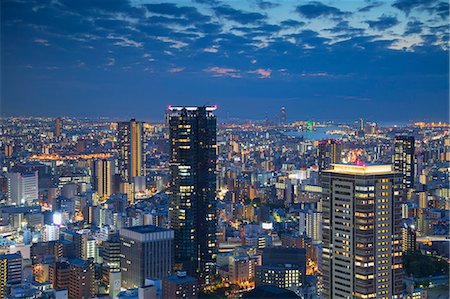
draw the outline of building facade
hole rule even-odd
[[[120,239],[120,265],[122,273],[122,287],[127,288],[136,288],[144,286],[145,279],[150,278],[162,279],[171,273],[173,266],[173,250],[174,232],[171,230],[151,225],[143,225],[124,228],[119,229]]]
[[[395,136],[394,146],[395,150],[394,155],[394,169],[402,173],[403,175],[403,184],[406,189],[414,188],[415,172],[415,140],[413,136]]]
[[[179,270],[185,270],[191,276],[198,277],[200,285],[211,283],[215,274],[216,226],[217,228],[216,211],[216,118],[213,112],[217,107],[207,107],[169,107],[167,115],[170,133],[170,190],[169,194],[170,200],[169,216],[170,226],[175,232],[175,261]]]
[[[392,165],[370,165],[333,164],[331,170],[324,171],[322,175],[323,200],[323,247],[321,268],[323,276],[323,298],[400,298],[402,291],[402,272],[401,199],[401,174],[392,170]]]

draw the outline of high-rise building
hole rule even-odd
[[[193,298],[191,299],[197,298],[198,290],[198,282],[194,277],[188,276],[186,272],[177,272],[179,273],[165,277],[162,281],[162,291],[163,289],[162,298],[164,299],[187,298]]]
[[[69,262],[70,275],[69,278],[69,298],[77,298],[84,299],[93,298],[95,291],[95,278],[94,263],[92,259],[87,260],[77,259],[70,259]]]
[[[134,177],[140,176],[144,176],[143,151],[143,123],[139,122],[132,118],[129,122],[118,122],[118,169],[123,183],[132,183]]]
[[[368,165],[334,164],[331,170],[327,170],[322,173],[322,180],[323,196],[322,200],[323,222],[323,238],[322,269],[324,290],[323,294],[324,298],[398,298],[402,293],[402,272],[401,197],[401,174],[392,170],[392,165]]]
[[[415,140],[413,136],[396,136],[394,143],[395,150],[394,157],[394,169],[402,173],[403,175],[403,184],[405,189],[414,188],[415,170]]]
[[[318,159],[319,173],[323,172],[322,171],[330,169],[332,164],[339,163],[341,162],[342,156],[341,158],[342,146],[339,141],[332,139],[326,139],[320,141],[318,145]]]
[[[114,177],[114,166],[111,160],[103,159],[96,161],[95,173],[96,171],[96,186],[98,194],[102,199],[108,199],[110,195],[114,193],[113,179]]]
[[[122,287],[127,288],[136,288],[144,286],[145,279],[150,278],[162,279],[171,273],[173,266],[173,248],[174,232],[168,229],[151,225],[146,225],[142,226],[136,226],[119,229],[120,239],[120,248],[121,256],[120,265],[122,272]]]
[[[403,252],[413,251],[417,250],[417,239],[415,227],[412,225],[407,225],[406,222],[402,228],[402,248]]]
[[[281,107],[280,112],[280,122],[281,126],[286,126],[287,122],[287,116],[286,109],[285,107]]]
[[[216,230],[217,225],[216,212],[216,118],[213,113],[216,107],[206,106],[202,107],[169,107],[167,114],[170,132],[170,201],[169,216],[170,226],[175,232],[175,260],[177,268],[185,270],[191,276],[198,277],[200,285],[210,284],[216,272],[215,268]]]
[[[6,254],[0,255],[0,298],[5,298],[6,294],[6,290],[8,285],[18,284],[21,283],[22,279],[23,272],[22,267],[22,257],[20,253],[15,253],[13,254]]]
[[[38,171],[27,173],[20,173],[16,172],[12,173],[7,173],[6,175],[8,182],[8,200],[10,204],[21,205],[27,203],[31,203],[38,199]]]
[[[62,133],[63,123],[63,122],[62,118],[59,117],[55,119],[55,135],[56,137],[60,137]]]
[[[309,210],[307,211],[300,211],[299,216],[299,233],[303,235],[303,234],[312,239],[312,241],[316,243],[322,241],[322,229],[321,225],[322,221],[322,213],[315,211]]]

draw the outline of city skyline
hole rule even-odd
[[[286,106],[288,121],[295,117],[346,120],[362,117],[379,121],[408,121],[413,120],[444,121],[448,119],[448,4],[440,1],[413,2],[402,0],[388,2],[368,1],[340,2],[310,2],[250,1],[237,3],[194,1],[159,2],[155,1],[123,1],[86,3],[7,0],[2,2],[2,116],[104,116],[160,120],[167,104],[188,105],[220,105],[219,117],[250,117],[239,107],[242,102],[252,109],[252,117],[257,120],[279,112],[280,107]],[[22,88],[24,81],[28,88]]]

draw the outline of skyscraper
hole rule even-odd
[[[122,181],[128,183],[132,183],[134,177],[140,176],[144,176],[143,157],[143,125],[141,122],[137,122],[134,118],[127,122],[118,122],[118,159],[119,171]]]
[[[325,170],[330,169],[332,164],[336,163],[340,163],[342,158],[341,159],[342,146],[340,142],[336,140],[332,139],[326,139],[320,141],[318,145],[318,159],[319,173]]]
[[[55,137],[60,137],[62,133],[63,122],[62,118],[59,117],[55,119]]]
[[[122,273],[122,287],[127,288],[135,288],[144,286],[145,278],[152,278],[161,279],[171,273],[173,265],[173,246],[174,232],[168,229],[151,225],[146,225],[142,226],[136,226],[119,229],[120,239],[120,255],[121,253],[120,265]]]
[[[402,173],[403,175],[403,183],[405,189],[414,188],[415,168],[415,162],[414,158],[415,148],[415,140],[413,136],[396,136],[394,143],[395,150],[394,157],[394,169]]]
[[[27,173],[8,173],[6,174],[8,185],[8,198],[9,204],[21,205],[27,203],[31,203],[38,199],[38,171]]]
[[[333,164],[331,170],[327,170],[322,173],[323,201],[323,261],[322,268],[324,291],[324,298],[399,298],[402,292],[402,270],[401,199],[401,174],[392,170],[392,165],[370,165]]]
[[[170,198],[169,219],[171,228],[175,231],[175,260],[177,267],[186,271],[190,275],[198,278],[201,285],[210,284],[216,271],[215,267],[216,229],[217,225],[216,212],[216,118],[213,112],[217,108],[212,106],[196,107],[170,107],[167,112],[168,121],[170,132]]]
[[[113,164],[111,160],[105,159],[96,161],[95,167],[96,179],[96,188],[99,196],[103,199],[107,199],[112,194],[114,190],[113,183],[113,175],[114,177],[113,168]]]
[[[22,265],[22,257],[20,253],[15,253],[13,254],[4,254],[0,255],[0,298],[5,298],[6,289],[7,285],[16,284],[21,283],[23,274]]]

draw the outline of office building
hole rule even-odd
[[[143,123],[139,122],[132,118],[129,122],[118,122],[118,169],[122,182],[130,184],[133,183],[133,177],[144,176],[143,147]]]
[[[114,193],[114,184],[113,186],[114,178],[114,166],[112,160],[102,159],[95,162],[96,182],[96,187],[99,197],[103,200],[108,199],[110,195]]]
[[[94,263],[92,259],[87,260],[77,259],[70,259],[69,262],[70,275],[69,278],[69,298],[75,298],[86,299],[93,298],[95,291],[95,278]]]
[[[321,225],[322,221],[322,213],[310,210],[305,211],[300,211],[299,216],[299,235],[305,235],[313,240],[312,241],[316,243],[321,242],[322,238],[322,229]]]
[[[319,173],[320,173],[331,168],[331,164],[340,163],[342,158],[342,145],[339,141],[332,139],[327,139],[319,141],[318,148],[318,159]]]
[[[22,257],[20,253],[15,253],[13,254],[6,254],[0,255],[0,298],[5,298],[6,294],[7,286],[21,283],[22,279],[23,272],[22,267]]]
[[[61,117],[59,117],[55,119],[55,137],[59,138],[61,136],[63,127],[63,121]]]
[[[103,263],[102,265],[103,275],[103,279],[105,282],[109,281],[110,273],[120,272],[120,239],[118,235],[113,235],[105,241],[103,241],[101,246]]]
[[[280,288],[288,289],[296,291],[304,285],[306,276],[306,249],[302,248],[272,247],[264,249],[262,256],[262,266],[256,266],[255,284],[256,286],[269,285],[276,286]]]
[[[188,298],[192,299],[197,298],[198,290],[198,282],[194,277],[188,276],[186,272],[176,272],[178,273],[165,277],[162,281],[163,290],[162,297],[164,299]]]
[[[397,136],[395,138],[394,145],[395,149],[394,156],[394,169],[402,173],[403,175],[403,184],[405,189],[414,188],[415,172],[415,140],[413,136]]]
[[[418,249],[417,243],[417,239],[415,227],[412,225],[407,225],[406,222],[402,228],[402,250],[403,252],[414,251]]]
[[[198,277],[200,285],[212,283],[215,272],[216,229],[217,225],[216,212],[216,118],[213,113],[216,107],[169,107],[167,115],[170,132],[170,189],[169,195],[170,201],[169,216],[170,226],[175,232],[175,261],[178,269],[186,271],[191,276]]]
[[[144,286],[145,279],[150,278],[162,279],[171,273],[173,266],[173,250],[174,232],[171,230],[151,225],[143,225],[124,228],[119,229],[120,239],[120,250],[121,256],[120,261],[120,265],[122,273],[122,287],[127,288],[136,288]]]
[[[402,272],[401,199],[401,174],[392,170],[392,165],[369,165],[333,164],[331,170],[327,170],[322,173],[322,180],[323,196],[322,200],[323,220],[323,236],[322,269],[324,290],[323,294],[324,298],[398,298],[402,292]]]
[[[7,173],[6,175],[8,182],[8,200],[9,204],[16,205],[22,205],[26,203],[30,204],[38,200],[38,171],[26,173],[20,173],[16,172],[12,173]]]

